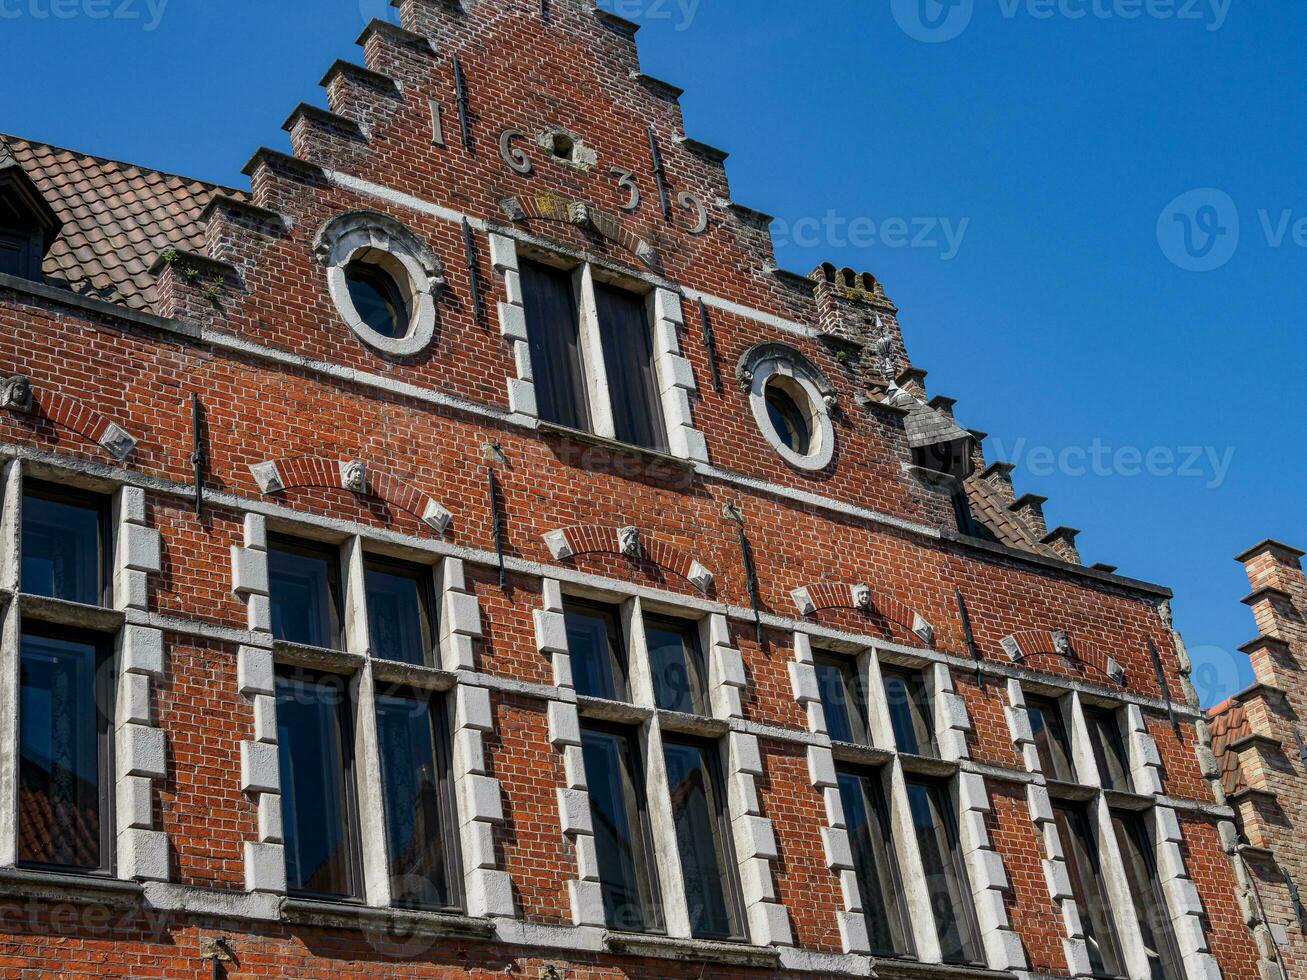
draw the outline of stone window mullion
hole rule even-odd
[[[603,349],[593,269],[589,263],[583,263],[575,272],[575,278],[580,319],[580,335],[582,351],[582,363],[590,398],[591,423],[595,434],[610,439],[616,439],[616,434],[607,369]]]
[[[343,575],[344,641],[346,652],[367,658],[357,675],[351,679],[350,689],[354,702],[354,752],[358,799],[359,842],[365,897],[368,906],[388,907],[392,902],[382,768],[376,716],[376,686],[370,654],[370,634],[368,620],[363,540],[354,536],[343,547]]]
[[[21,563],[22,462],[17,460],[8,463],[3,469],[3,497],[0,503],[0,588],[3,592],[3,617],[0,621],[0,866],[13,867],[17,860],[18,838],[17,825],[19,809],[18,710],[20,683],[20,619],[17,601]]]

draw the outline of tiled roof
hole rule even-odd
[[[1252,727],[1247,717],[1245,707],[1235,699],[1230,699],[1211,709],[1208,714],[1210,730],[1212,737],[1212,749],[1220,766],[1222,783],[1226,794],[1232,794],[1246,787],[1246,781],[1240,766],[1238,752],[1227,750],[1230,745],[1252,734]]]
[[[154,277],[147,271],[165,247],[200,250],[204,240],[204,228],[198,217],[217,192],[244,198],[244,194],[216,185],[0,134],[0,156],[6,147],[65,224],[46,258],[44,269],[47,283],[139,310],[152,310],[154,303]]]
[[[986,480],[974,476],[965,481],[964,485],[970,505],[972,516],[979,526],[980,536],[986,536],[1003,545],[1052,558],[1062,557],[1054,550],[1041,542],[1025,523],[1008,509],[1007,502]]]

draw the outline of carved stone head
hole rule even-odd
[[[619,529],[618,536],[621,553],[628,558],[639,558],[641,554],[640,531],[638,527],[628,526]]]
[[[355,493],[362,494],[366,492],[367,485],[366,466],[362,461],[350,461],[342,468],[342,481],[345,488]]]
[[[26,413],[32,411],[34,402],[32,389],[29,381],[25,376],[16,375],[0,381],[0,407],[11,411]]]
[[[852,586],[852,597],[855,608],[865,611],[871,609],[872,599],[872,592],[869,586],[860,584]]]

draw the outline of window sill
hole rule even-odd
[[[727,735],[731,729],[728,721],[687,713],[659,709],[657,713],[663,731],[706,738],[717,738]]]
[[[875,767],[882,766],[892,761],[894,754],[888,750],[876,748],[872,746],[856,743],[840,741],[832,741],[832,756],[839,762]]]
[[[1087,802],[1093,799],[1099,792],[1098,788],[1072,783],[1049,779],[1046,784],[1051,799],[1074,802]]]
[[[583,717],[588,719],[626,724],[642,724],[654,716],[654,709],[623,702],[585,696],[577,696],[578,713]]]
[[[447,671],[431,667],[371,658],[373,678],[379,681],[411,687],[417,689],[444,692],[452,689],[456,682],[456,675]]]
[[[442,913],[393,908],[380,908],[316,900],[287,898],[281,905],[282,919],[291,924],[381,933],[387,936],[405,939],[415,937],[461,939],[488,939],[495,937],[495,927],[490,920],[470,917],[454,913]]]
[[[1144,812],[1155,806],[1158,801],[1153,797],[1124,791],[1112,790],[1104,790],[1104,798],[1111,809],[1138,812]]]
[[[139,903],[144,892],[140,883],[112,878],[15,868],[0,869],[0,896],[45,900],[60,903],[128,908]]]
[[[123,611],[47,597],[23,594],[18,597],[19,612],[25,618],[67,627],[109,633],[118,630],[127,620]]]
[[[279,664],[283,664],[330,672],[352,674],[361,670],[367,659],[359,655],[338,650],[308,646],[281,640],[275,640],[273,646],[274,657]]]
[[[960,980],[1014,980],[1015,974],[1008,972],[991,970],[985,967],[942,964],[927,964],[912,960],[875,958],[874,963],[874,973],[885,980],[949,980],[953,978]]]
[[[538,428],[543,432],[560,438],[573,440],[604,449],[618,455],[634,455],[654,463],[670,466],[682,471],[693,471],[695,467],[694,461],[678,457],[662,451],[623,442],[583,430],[579,430],[541,419],[538,423]]]
[[[647,935],[610,932],[605,935],[605,945],[609,951],[620,954],[683,962],[704,963],[762,969],[776,969],[780,963],[780,951],[771,948],[716,941],[651,936]]]
[[[933,757],[902,754],[899,757],[906,773],[931,777],[948,778],[956,774],[960,768],[958,763]]]

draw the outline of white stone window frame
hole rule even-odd
[[[681,295],[665,285],[630,272],[618,271],[587,258],[576,258],[494,232],[490,234],[491,261],[496,274],[502,277],[505,300],[497,305],[501,333],[512,346],[516,375],[508,381],[509,408],[521,421],[540,422],[532,367],[519,262],[521,256],[571,273],[579,313],[582,371],[585,378],[593,435],[615,442],[616,435],[608,377],[602,345],[595,290],[597,280],[645,297],[647,319],[653,334],[654,371],[670,453],[681,459],[706,465],[710,462],[705,435],[695,427],[690,397],[698,388],[691,363],[682,354],[680,336],[684,323]]]
[[[835,390],[828,378],[802,353],[786,344],[771,342],[755,346],[742,357],[738,374],[746,387],[750,408],[761,433],[770,446],[791,466],[806,471],[821,471],[831,463],[836,447],[836,435],[831,413],[835,400]],[[768,388],[776,384],[793,400],[808,424],[812,445],[806,454],[797,452],[786,445],[771,419],[766,397]]]
[[[341,318],[362,341],[377,352],[392,358],[411,357],[428,349],[434,339],[438,315],[435,299],[445,282],[442,265],[432,250],[416,234],[394,219],[379,212],[353,211],[334,217],[323,226],[315,240],[315,252],[325,266],[328,291]],[[410,318],[406,333],[399,337],[388,337],[371,328],[358,313],[350,293],[346,272],[350,262],[361,261],[376,266],[393,280],[408,302]]]
[[[61,473],[47,477],[106,498],[112,505],[108,508],[111,588],[110,605],[86,608],[86,614],[111,610],[121,613],[124,621],[113,630],[92,627],[113,645],[114,705],[106,706],[112,719],[113,758],[107,797],[112,812],[100,816],[115,823],[112,860],[119,880],[164,883],[169,879],[169,849],[165,833],[154,825],[155,784],[167,778],[166,733],[154,723],[152,703],[152,686],[165,677],[166,663],[163,631],[133,622],[133,614],[148,612],[148,576],[161,571],[160,532],[149,526],[145,494],[141,488],[106,486],[103,482],[79,480],[76,475]],[[7,463],[3,472],[3,499],[0,503],[0,588],[12,597],[4,608],[0,638],[0,744],[16,747],[19,743],[20,650],[24,600],[21,591],[21,539],[24,480],[46,476],[21,460]],[[13,748],[0,759],[0,867],[15,868],[18,856],[18,758]]]
[[[1007,683],[1008,704],[1005,709],[1012,738],[1034,780],[1027,787],[1028,806],[1041,838],[1043,866],[1050,896],[1063,918],[1063,943],[1068,969],[1073,977],[1091,977],[1082,918],[1070,884],[1064,848],[1053,819],[1054,794],[1050,792],[1034,741],[1025,701],[1026,692],[1052,695],[1060,704],[1070,740],[1078,787],[1091,794],[1088,800],[1076,803],[1086,811],[1099,857],[1111,915],[1127,973],[1131,980],[1148,980],[1151,974],[1143,949],[1136,910],[1112,821],[1114,809],[1128,810],[1142,816],[1153,848],[1154,861],[1166,902],[1163,912],[1169,917],[1188,980],[1218,980],[1220,972],[1205,935],[1203,905],[1182,857],[1183,836],[1176,811],[1165,802],[1160,776],[1160,757],[1139,705],[1118,703],[1077,690],[1053,690],[1011,679]],[[1124,720],[1133,783],[1128,794],[1114,794],[1104,789],[1085,714],[1086,703],[1117,712],[1119,721]],[[1126,797],[1154,797],[1157,801],[1145,807],[1118,805]]]
[[[771,868],[778,855],[772,821],[762,814],[755,780],[763,774],[758,736],[744,730],[741,692],[747,684],[741,653],[733,646],[725,615],[708,615],[642,599],[588,592],[565,596],[560,582],[546,579],[543,584],[543,607],[535,612],[537,647],[553,664],[555,685],[571,697],[549,701],[550,740],[564,756],[567,785],[558,790],[561,829],[575,847],[578,877],[568,882],[574,926],[606,929],[581,742],[582,718],[576,702],[564,614],[566,598],[603,602],[619,610],[622,638],[626,651],[630,701],[608,705],[639,740],[645,762],[643,776],[648,820],[651,827],[665,934],[669,940],[695,943],[692,927],[663,754],[663,734],[688,736],[721,747],[718,757],[742,903],[744,942],[757,946],[793,946],[787,910],[777,902]],[[644,624],[645,614],[678,618],[697,629],[708,672],[707,682],[712,718],[670,713],[657,708]]]
[[[353,757],[358,803],[357,843],[363,880],[360,898],[369,908],[393,908],[380,743],[376,724],[375,697],[379,686],[394,684],[446,698],[451,744],[450,759],[462,878],[455,890],[468,917],[514,919],[516,914],[509,874],[501,867],[495,844],[495,828],[504,822],[501,786],[489,773],[483,738],[494,726],[490,692],[476,676],[475,640],[483,634],[479,601],[467,584],[463,560],[451,557],[433,560],[429,553],[377,551],[358,537],[334,538],[341,562],[342,651],[312,651],[313,666],[349,678],[354,725]],[[246,843],[246,890],[283,896],[287,892],[276,725],[275,672],[278,664],[300,665],[304,652],[272,640],[268,591],[266,519],[247,514],[243,544],[232,546],[234,591],[247,602],[251,628],[259,642],[240,648],[238,670],[240,691],[250,700],[255,722],[255,739],[242,745],[242,788],[255,797],[259,810],[259,840]],[[373,657],[367,615],[365,561],[372,555],[428,566],[435,581],[439,612],[438,660],[433,667],[399,664]],[[310,528],[279,522],[274,530],[309,540],[320,537]]]
[[[1001,855],[992,847],[986,817],[992,808],[982,773],[971,769],[967,735],[971,728],[969,715],[947,665],[872,646],[822,641],[821,652],[852,658],[866,693],[865,709],[869,736],[868,758],[852,761],[856,769],[881,771],[890,821],[892,839],[916,962],[941,965],[942,953],[933,910],[923,883],[926,879],[907,792],[907,782],[915,777],[946,785],[971,890],[986,965],[993,970],[1025,970],[1027,965],[1020,937],[1012,928],[1004,901],[1011,884]],[[866,955],[869,951],[863,901],[853,864],[852,849],[837,781],[837,764],[828,732],[816,672],[812,636],[796,631],[790,672],[794,696],[807,713],[809,730],[819,740],[808,749],[812,786],[824,796],[828,825],[822,829],[828,867],[839,877],[845,909],[836,916],[845,953]],[[923,672],[933,716],[938,763],[906,759],[898,750],[881,671],[881,665]],[[921,767],[941,770],[933,775],[917,771]]]

